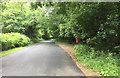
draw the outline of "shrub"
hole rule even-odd
[[[81,63],[89,68],[90,68],[94,71],[99,73],[100,75],[107,76],[118,76],[118,70],[120,67],[120,66],[118,66],[120,60],[119,55],[115,54],[117,55],[115,55],[112,53],[108,51],[104,52],[105,51],[101,51],[95,50],[96,49],[90,47],[86,45],[82,45],[82,44],[80,45],[75,45],[74,50],[74,54],[77,60],[77,61]]]
[[[2,45],[2,50],[5,50],[10,49],[16,47],[20,47],[25,46],[29,44],[30,44],[30,39],[26,36],[22,34],[18,33],[2,33],[4,34],[0,34],[1,38],[0,36],[1,40],[0,38]]]

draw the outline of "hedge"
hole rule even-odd
[[[14,32],[10,33],[1,33],[0,36],[0,40],[2,41],[0,41],[2,44],[2,50],[6,50],[17,47],[21,47],[26,46],[31,43],[31,42],[30,38],[22,34],[18,33],[12,33]]]

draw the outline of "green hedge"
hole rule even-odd
[[[107,76],[118,76],[118,70],[120,67],[120,66],[117,65],[120,64],[120,59],[119,55],[115,55],[112,53],[105,51],[107,52],[101,51],[95,50],[95,49],[90,47],[86,45],[82,45],[82,44],[80,45],[75,45],[74,50],[74,54],[77,59],[77,61],[86,66],[94,71],[99,73],[100,75]]]
[[[25,46],[29,44],[30,44],[31,41],[30,38],[29,38],[26,36],[22,34],[18,33],[2,33],[1,35],[0,33],[0,38],[2,45],[2,50],[7,50],[12,48]]]

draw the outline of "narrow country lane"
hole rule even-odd
[[[45,42],[42,42],[32,45],[21,50],[12,54],[8,55],[4,57],[2,57],[2,75],[5,76],[84,76],[84,75],[77,67],[73,61],[67,53],[61,48],[57,45],[52,42],[47,41],[43,41]],[[1,57],[0,59],[1,61]]]

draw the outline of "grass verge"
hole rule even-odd
[[[81,63],[85,66],[92,69],[93,71],[98,72],[98,74],[102,75],[103,76],[119,76],[119,72],[118,74],[120,66],[117,65],[120,64],[120,59],[119,55],[113,55],[112,53],[108,52],[98,51],[93,48],[89,47],[85,45],[79,44],[80,45],[75,45],[74,48],[74,55],[79,63]]]
[[[24,47],[17,47],[19,48],[15,48],[8,50],[0,52],[0,57],[10,54],[19,50],[23,48]]]

